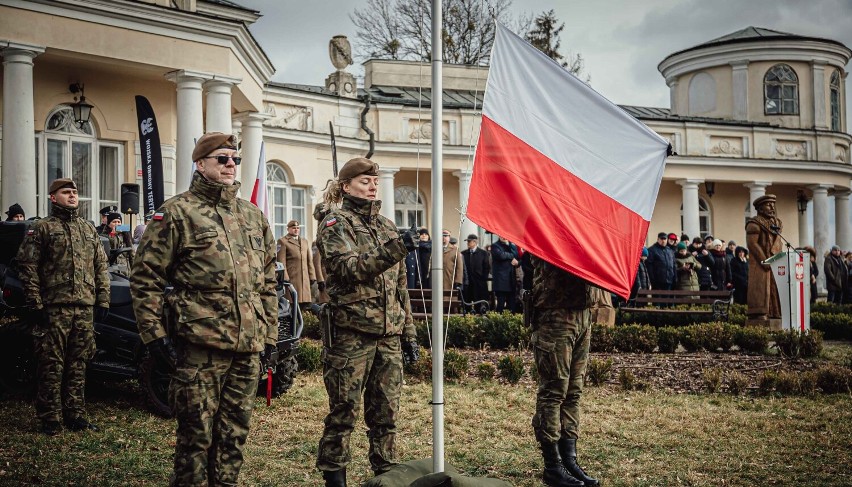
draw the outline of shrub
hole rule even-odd
[[[501,358],[498,363],[498,368],[501,377],[511,384],[517,384],[523,375],[524,371],[523,359],[519,356],[510,354]]]
[[[414,364],[406,365],[404,367],[404,371],[413,377],[425,381],[431,381],[432,367],[432,361],[431,350],[421,347],[420,351],[419,358]]]
[[[816,372],[816,376],[817,384],[822,391],[827,394],[845,393],[849,393],[852,386],[852,371],[835,365],[827,365],[819,368]]]
[[[482,341],[480,330],[474,315],[467,315],[463,316],[450,316],[446,324],[447,329],[446,333],[447,341],[446,346],[450,346],[458,348],[464,348],[468,347],[477,348],[481,345]]]
[[[695,339],[699,347],[711,352],[714,352],[720,349],[724,351],[729,350],[734,343],[734,334],[736,330],[736,326],[721,322],[713,322],[709,323],[704,323],[693,325],[695,335]]]
[[[700,336],[696,325],[691,325],[679,329],[679,339],[681,346],[683,346],[686,351],[691,352],[695,352],[701,349]]]
[[[467,356],[457,350],[451,349],[447,349],[444,356],[444,378],[451,380],[461,380],[465,378],[467,374],[469,360]]]
[[[796,395],[801,392],[800,379],[800,374],[792,371],[780,371],[777,376],[776,389],[777,392],[782,395]]]
[[[319,320],[317,316],[312,313],[302,313],[303,321],[303,326],[302,337],[310,338],[320,340],[322,339],[321,332],[319,324]]]
[[[717,393],[721,389],[722,379],[722,370],[718,368],[713,368],[711,369],[705,369],[702,374],[704,385],[707,392],[712,393]]]
[[[759,380],[758,387],[759,392],[764,395],[769,395],[773,393],[777,385],[778,379],[778,373],[773,370],[765,370],[761,376]]]
[[[674,353],[678,347],[679,341],[679,332],[677,328],[671,327],[662,327],[657,329],[657,333],[659,352],[664,353]]]
[[[667,314],[649,313],[638,311],[640,312],[619,312],[617,315],[616,325],[633,323],[646,324],[657,327],[669,326],[676,327],[682,327],[697,322],[701,322],[712,321],[712,315],[687,313],[679,314]],[[671,308],[677,310],[690,310],[709,309],[709,305],[678,305]]]
[[[620,326],[615,328],[614,337],[614,344],[616,348],[623,352],[649,353],[654,351],[657,346],[657,333],[654,327],[647,325],[632,324]]]
[[[490,362],[482,362],[477,367],[477,375],[480,380],[485,381],[490,381],[494,378],[496,370],[495,366]]]
[[[788,357],[796,357],[807,358],[819,356],[823,348],[823,344],[822,333],[817,330],[812,330],[808,333],[803,334],[796,330],[787,330],[774,333],[775,346],[781,355]]]
[[[614,328],[609,327],[596,323],[591,324],[592,334],[590,341],[590,351],[596,353],[610,353],[615,351],[614,336]]]
[[[812,330],[819,330],[823,332],[825,339],[834,340],[852,340],[852,307],[843,305],[844,311],[832,313],[811,311],[810,322]],[[831,305],[835,307],[840,308],[838,305]]]
[[[848,304],[837,304],[826,301],[822,301],[813,304],[811,307],[811,313],[834,314],[852,314],[852,305]]]
[[[742,327],[737,329],[734,335],[734,343],[739,347],[740,351],[747,353],[762,354],[766,352],[769,342],[769,335],[768,331],[762,328],[752,327]]]
[[[726,382],[728,387],[729,392],[734,395],[738,395],[742,394],[746,392],[748,388],[748,380],[745,375],[738,371],[731,371],[727,376]]]
[[[430,331],[431,328],[428,326],[426,321],[421,320],[415,322],[415,326],[417,337],[417,343],[423,347],[430,347],[430,343],[431,338]]]
[[[322,347],[314,343],[305,340],[301,340],[298,344],[296,352],[296,359],[300,370],[309,372],[319,370],[322,365]]]
[[[613,362],[611,358],[604,360],[595,358],[591,358],[587,364],[586,379],[589,383],[595,386],[598,386],[608,381],[611,375]]]
[[[813,395],[817,392],[818,382],[818,374],[814,371],[805,371],[800,374],[800,387],[802,394],[809,395]]]
[[[637,380],[634,373],[628,369],[622,369],[619,373],[619,382],[624,390],[628,391],[636,389]]]
[[[494,349],[507,349],[519,346],[525,347],[529,341],[529,329],[523,325],[523,320],[520,314],[490,312],[485,315],[478,318],[482,340]]]

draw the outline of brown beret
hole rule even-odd
[[[234,135],[230,134],[226,134],[219,132],[210,132],[199,138],[192,153],[192,161],[195,162],[208,155],[219,148],[238,149],[236,148]]]
[[[288,228],[294,227],[298,227],[300,225],[298,221],[296,220],[292,220],[288,222],[287,227]]]
[[[338,176],[338,180],[343,181],[348,180],[361,175],[378,176],[378,165],[374,162],[365,158],[354,158],[345,163],[339,172]]]
[[[51,184],[49,188],[49,194],[52,194],[61,189],[68,187],[68,188],[77,189],[75,182],[69,178],[59,178],[54,180]]]
[[[770,201],[774,203],[777,199],[775,195],[773,194],[767,194],[765,195],[760,197],[754,200],[753,205],[755,209],[759,208],[763,203],[768,202]]]

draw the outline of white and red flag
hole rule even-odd
[[[261,142],[261,146],[256,179],[253,188],[250,201],[258,207],[267,218],[269,218],[268,204],[267,199],[267,181],[265,154],[265,146],[263,142]]]
[[[571,74],[554,61],[498,23],[484,100],[480,134],[477,147],[466,215],[475,223],[506,238],[536,255],[598,286],[625,297],[629,295],[661,182],[668,150],[668,142]]]

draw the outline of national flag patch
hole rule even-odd
[[[27,232],[27,236],[30,236],[34,234],[34,230],[33,229],[29,229]]]
[[[325,224],[326,227],[328,227],[332,226],[337,223],[337,219],[336,218],[332,218],[328,220],[327,220]]]
[[[153,215],[152,219],[158,221],[159,221],[163,220],[164,216],[164,212],[157,212]]]

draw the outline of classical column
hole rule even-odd
[[[748,183],[743,185],[748,188],[750,192],[749,197],[749,208],[750,214],[753,218],[757,213],[752,203],[758,198],[766,194],[766,189],[772,182],[760,181],[754,181],[756,182]]]
[[[699,202],[698,191],[698,185],[703,183],[703,179],[683,179],[675,181],[682,186],[682,200],[683,232],[692,238],[700,235]]]
[[[847,251],[852,250],[852,229],[850,229],[850,209],[849,205],[850,189],[839,189],[834,192],[835,205],[836,243],[843,251]]]
[[[177,132],[175,170],[175,194],[185,191],[189,188],[194,165],[191,157],[196,141],[204,134],[203,120],[202,84],[212,76],[207,74],[180,70],[167,73],[166,78],[175,83],[177,87],[176,111],[177,121]]]
[[[666,79],[666,83],[670,90],[670,112],[673,114],[678,114],[677,100],[677,96],[678,78],[671,77]]]
[[[239,168],[240,180],[242,184],[241,195],[244,199],[250,199],[257,176],[263,133],[262,123],[266,116],[256,112],[247,112],[240,115],[239,119],[241,123],[241,152],[242,162]],[[302,225],[306,222],[300,222]]]
[[[231,132],[235,137],[237,141],[238,146],[241,146],[242,128],[242,120],[234,118],[236,119],[232,119],[232,127]],[[241,166],[237,166],[236,179],[242,183],[242,176],[243,172]],[[241,193],[244,193],[244,191],[241,187]]]
[[[816,60],[812,61],[813,85],[814,124],[816,129],[828,129],[828,121],[826,108],[827,104],[825,72],[826,61]]]
[[[38,212],[37,196],[40,192],[45,199],[46,188],[38,188],[35,153],[33,66],[33,59],[44,51],[43,47],[16,44],[11,44],[0,52],[3,58],[3,107],[2,182],[0,186],[2,193],[2,207],[7,208],[16,202],[22,206],[27,216],[36,216]]]
[[[229,133],[232,128],[232,108],[231,99],[232,87],[240,81],[239,79],[226,77],[219,75],[214,75],[213,79],[204,83],[204,87],[207,91],[206,100],[207,100],[205,133],[210,132],[216,132]]]
[[[379,195],[382,205],[380,213],[391,220],[395,222],[394,180],[395,174],[401,169],[398,167],[386,167],[382,166],[379,170]]]
[[[811,206],[809,201],[808,206],[805,212],[797,211],[798,219],[798,233],[799,231],[798,245],[801,246],[812,245],[813,243],[810,234],[810,228],[808,222],[808,215],[810,211]]]
[[[733,111],[733,119],[738,120],[748,120],[748,60],[743,60],[730,63],[732,67],[732,73]]]
[[[478,234],[478,226],[467,218],[466,212],[469,196],[469,191],[472,174],[472,169],[463,169],[451,173],[459,179],[459,205],[464,219],[461,224],[460,230],[460,234],[457,236],[460,242],[467,238],[469,234]],[[461,248],[465,248],[462,244]]]
[[[832,243],[828,241],[829,234],[828,219],[828,191],[833,185],[821,184],[808,187],[813,191],[813,202],[814,246],[817,256],[817,265],[820,272],[817,283],[819,293],[825,292],[825,278],[823,270],[824,254],[829,250]]]

